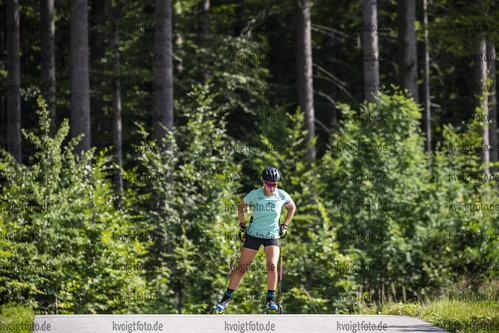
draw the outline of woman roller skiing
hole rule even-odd
[[[267,287],[266,310],[275,313],[278,309],[275,299],[275,292],[277,284],[277,267],[279,255],[279,238],[284,239],[287,234],[287,228],[297,208],[290,196],[285,191],[276,188],[280,177],[279,171],[273,167],[266,167],[261,174],[263,187],[248,193],[238,206],[238,213],[240,224],[239,236],[244,243],[239,261],[239,265],[230,278],[229,286],[220,302],[212,309],[211,313],[223,313],[232,300],[233,293],[239,285],[243,277],[248,270],[259,249],[263,243],[268,274],[267,279]],[[246,228],[244,212],[246,207],[250,207],[252,214],[250,224]],[[278,225],[283,204],[288,210],[286,217],[282,225]]]

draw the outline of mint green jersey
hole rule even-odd
[[[279,220],[283,204],[287,207],[293,203],[292,198],[283,190],[277,188],[273,196],[266,196],[262,188],[249,192],[243,200],[250,208],[254,217],[253,222],[247,227],[247,234],[254,237],[268,239],[279,238]]]

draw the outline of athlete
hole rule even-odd
[[[234,292],[239,285],[243,277],[248,270],[259,249],[263,243],[268,274],[267,279],[267,288],[266,309],[274,312],[279,309],[275,301],[275,292],[277,284],[277,268],[279,253],[279,238],[284,239],[287,235],[287,228],[297,208],[290,196],[285,191],[276,188],[280,177],[279,171],[273,167],[266,167],[261,174],[263,187],[248,193],[238,206],[238,212],[240,227],[239,237],[244,243],[239,261],[239,265],[231,277],[229,285],[221,301],[216,305],[212,311],[224,312],[231,301]],[[247,207],[251,208],[252,214],[249,226],[246,226],[244,212]],[[288,211],[283,224],[279,225],[281,209],[284,204]]]

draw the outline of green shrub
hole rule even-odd
[[[494,224],[498,217],[497,212],[464,212],[453,209],[455,203],[469,203],[477,201],[492,203],[497,195],[497,188],[490,183],[450,181],[449,175],[465,172],[480,172],[479,159],[474,152],[451,151],[447,148],[457,144],[480,142],[480,127],[476,124],[471,124],[466,132],[459,136],[452,127],[445,127],[443,134],[445,141],[437,146],[437,150],[432,157],[425,152],[424,140],[419,131],[420,112],[414,102],[405,98],[401,92],[392,94],[380,94],[376,104],[364,105],[356,113],[347,105],[338,105],[344,120],[338,134],[333,135],[329,148],[320,162],[320,193],[326,209],[337,227],[337,235],[341,253],[355,255],[359,258],[356,282],[368,293],[370,298],[381,302],[392,286],[396,286],[394,296],[401,300],[404,292],[407,298],[423,297],[447,288],[463,276],[473,279],[476,285],[497,276],[497,241]],[[483,237],[459,237],[465,233]]]
[[[29,306],[18,305],[8,304],[4,304],[0,306],[0,331],[8,333],[31,333],[33,328],[34,312]]]
[[[73,139],[65,146],[64,141],[69,132],[68,120],[64,121],[54,137],[47,135],[50,123],[45,103],[39,98],[39,113],[40,121],[38,133],[23,133],[25,138],[36,150],[28,165],[20,165],[5,151],[1,151],[0,176],[4,181],[0,195],[2,206],[0,213],[1,238],[0,245],[2,272],[0,282],[0,303],[32,303],[37,311],[48,313],[92,313],[128,311],[137,308],[134,300],[125,299],[119,295],[134,293],[144,287],[144,280],[140,275],[128,274],[119,267],[124,263],[140,263],[139,256],[145,253],[147,247],[145,243],[127,241],[126,235],[133,230],[130,217],[125,211],[114,209],[112,185],[105,179],[110,167],[110,157],[103,153],[97,156],[91,151],[76,155],[73,150],[79,140]]]

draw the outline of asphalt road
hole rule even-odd
[[[346,333],[385,332],[393,333],[424,332],[448,332],[419,319],[406,316],[366,315],[295,315],[289,314],[277,315],[232,315],[224,314],[222,315],[39,315],[35,316],[33,332],[68,333],[115,333],[119,332],[128,333],[154,333],[173,332],[178,333],[209,332],[242,333],[267,332],[288,333],[292,332],[309,333],[331,333],[342,332]]]

